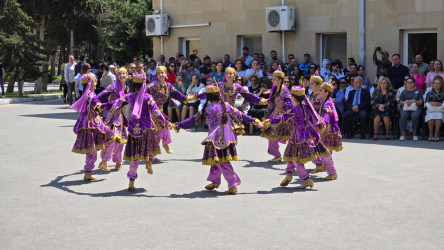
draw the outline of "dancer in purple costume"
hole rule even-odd
[[[312,91],[312,92],[309,96],[309,100],[316,111],[320,110],[321,105],[323,101],[319,94],[320,87],[323,82],[323,80],[319,75],[317,70],[314,75],[310,77],[309,84],[309,86]],[[313,174],[326,171],[325,170],[325,168],[321,158],[318,158],[311,162],[316,165],[316,168],[310,173]]]
[[[79,116],[73,130],[77,137],[73,147],[72,152],[82,154],[86,154],[86,163],[84,167],[85,172],[84,177],[85,181],[97,180],[97,178],[92,176],[92,170],[94,169],[97,158],[97,151],[102,150],[109,144],[115,140],[113,132],[106,126],[104,124],[99,114],[101,104],[95,97],[95,89],[97,84],[97,80],[93,74],[84,74],[81,78],[81,83],[85,92],[80,99],[70,106],[71,108],[77,111]]]
[[[147,88],[147,92],[152,96],[161,112],[162,112],[163,106],[168,100],[171,96],[170,107],[173,104],[178,106],[182,102],[187,103],[189,99],[186,95],[175,89],[167,80],[167,70],[165,66],[159,66],[156,70],[156,80],[149,84]],[[170,131],[167,129],[160,129],[157,133],[157,140],[160,145],[161,140],[165,150],[168,154],[172,154],[172,150],[170,149],[169,145],[172,141]],[[161,161],[154,156],[150,159],[153,161]],[[156,119],[154,123],[157,123]]]
[[[130,104],[131,116],[129,120],[128,131],[128,138],[123,157],[124,160],[130,161],[130,166],[127,175],[130,181],[129,182],[128,190],[133,191],[134,189],[134,183],[138,176],[137,171],[138,165],[140,161],[147,161],[146,167],[149,174],[153,173],[150,157],[161,153],[159,144],[156,138],[157,134],[156,128],[161,127],[162,129],[167,128],[169,123],[168,120],[158,108],[155,101],[150,94],[146,93],[146,76],[143,74],[135,74],[132,79],[136,92],[124,95],[123,97],[116,101],[110,102],[103,105],[104,108],[110,109],[110,112],[116,112],[126,104]]]
[[[225,76],[223,81],[216,83],[219,89],[222,101],[227,102],[233,107],[235,106],[236,97],[240,94],[245,100],[247,102],[254,104],[266,104],[267,100],[259,97],[254,94],[249,92],[242,86],[240,84],[234,83],[234,81],[236,74],[236,70],[230,66],[225,69]],[[233,120],[234,124],[234,128],[237,135],[241,135],[245,133],[244,128],[241,122],[240,123],[235,117]],[[195,100],[199,99],[201,100],[205,99],[205,91],[195,96]]]
[[[304,183],[298,187],[303,189],[308,187],[312,188],[314,184],[304,166],[304,164],[317,158],[325,156],[330,153],[326,146],[322,143],[318,129],[322,129],[324,125],[323,119],[319,117],[313,108],[305,94],[305,89],[300,86],[293,86],[291,92],[291,102],[286,104],[289,108],[289,112],[266,120],[258,126],[273,127],[283,123],[290,123],[294,126],[294,130],[291,135],[284,153],[284,161],[288,162],[286,170],[287,175],[280,185],[283,186],[287,186],[292,179],[292,174],[296,168],[296,170],[300,179],[304,179]]]
[[[107,116],[103,115],[105,124],[109,126],[113,130],[117,136],[115,141],[106,146],[106,148],[101,152],[102,161],[98,167],[107,171],[111,171],[107,165],[107,161],[112,159],[116,166],[116,170],[120,170],[122,163],[122,153],[125,142],[126,144],[127,134],[126,129],[128,125],[128,121],[123,112],[123,109],[120,109],[119,112],[115,112],[112,116],[108,115]],[[127,76],[128,76],[126,68],[119,68],[117,71],[117,76],[116,83],[112,84],[106,88],[100,93],[96,97],[100,102],[105,103],[114,99],[118,99],[129,93],[129,89],[126,85]]]
[[[325,124],[325,130],[321,134],[321,139],[324,144],[330,150],[330,154],[320,158],[326,169],[328,176],[323,179],[328,180],[333,180],[338,178],[337,173],[332,157],[332,152],[335,151],[339,152],[343,149],[342,140],[342,136],[338,124],[338,116],[333,102],[330,97],[333,90],[333,86],[328,83],[324,82],[321,86],[319,91],[319,95],[324,101],[321,105],[319,111],[319,116],[323,117]]]
[[[181,128],[190,128],[194,127],[196,123],[202,123],[207,121],[209,128],[209,133],[202,143],[205,147],[202,164],[211,166],[210,172],[207,180],[211,182],[204,188],[208,190],[213,190],[219,187],[221,182],[221,176],[222,174],[228,183],[228,190],[224,193],[236,195],[238,191],[237,186],[241,184],[241,180],[234,170],[230,162],[238,160],[237,150],[236,152],[237,137],[233,127],[233,118],[250,123],[259,124],[260,121],[249,116],[241,112],[222,100],[220,96],[218,85],[211,85],[206,87],[206,102],[201,112],[175,125],[176,132]]]
[[[267,118],[275,117],[283,114],[287,112],[288,108],[286,104],[287,103],[291,102],[291,95],[290,91],[283,83],[283,79],[285,75],[281,70],[280,66],[273,74],[272,80],[273,86],[270,93],[270,97],[268,100],[268,104],[271,105],[271,111]],[[293,130],[293,126],[292,122],[282,122],[276,126],[272,126],[265,129],[261,135],[268,139],[268,154],[269,154],[275,157],[268,162],[281,162],[282,160],[281,154],[279,150],[279,143],[285,144],[290,137]]]

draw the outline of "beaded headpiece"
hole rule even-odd
[[[234,74],[236,74],[236,70],[232,67],[228,67],[225,69],[225,73],[232,72]]]
[[[316,71],[314,75],[310,77],[310,81],[313,81],[318,84],[322,84],[323,80],[319,75],[318,71]]]
[[[280,78],[284,78],[285,74],[283,71],[282,73],[281,66],[279,65],[278,69],[274,71],[273,76],[280,77]]]
[[[96,79],[96,77],[91,73],[87,74],[84,74],[81,78],[81,83],[83,84],[87,84],[93,80],[94,79]]]
[[[145,83],[146,81],[146,75],[142,73],[138,73],[140,74],[135,74],[132,79],[133,81],[133,83]]]
[[[305,88],[301,86],[296,85],[291,88],[291,93],[292,95],[301,96],[305,96]]]
[[[330,83],[326,82],[323,82],[320,87],[320,88],[324,89],[329,92],[332,93],[333,91],[333,87]]]
[[[159,73],[161,71],[165,71],[168,69],[166,67],[162,65],[163,66],[159,66],[156,68],[156,72]]]
[[[127,73],[127,69],[123,67],[121,67],[117,70],[117,74],[121,73],[119,72],[123,72]]]
[[[206,93],[219,93],[219,89],[217,85],[210,85],[206,86]]]

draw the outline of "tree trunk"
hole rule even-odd
[[[55,75],[55,66],[57,51],[53,51],[51,55],[50,63],[51,65],[51,69],[50,73],[51,81],[52,83],[53,78]]]
[[[42,91],[47,91],[48,81],[48,65],[49,57],[48,55],[44,63],[43,64],[43,69],[42,86]]]
[[[9,93],[13,93],[15,84],[15,80],[17,76],[17,73],[14,73],[16,74],[10,76],[6,92]]]
[[[41,94],[45,79],[44,77],[39,77],[35,82],[34,93],[37,94]],[[39,39],[44,42],[45,20],[46,22],[45,16],[46,15],[42,15],[41,18],[40,26],[39,31]],[[47,64],[45,69],[45,64],[44,64],[39,67],[40,68],[40,72],[43,73],[46,71],[47,71]],[[46,77],[46,86],[47,84],[47,75]]]
[[[58,66],[58,70],[57,75],[61,75],[62,73],[62,77],[63,76],[61,68],[65,54],[65,46],[66,45],[62,44],[60,50],[59,59]]]
[[[74,42],[74,31],[72,30],[70,30],[70,48],[69,53],[72,54],[73,54]]]
[[[16,77],[16,81],[18,85],[18,91],[19,97],[23,97],[23,89],[24,81],[23,77],[22,68],[20,67],[19,66]]]

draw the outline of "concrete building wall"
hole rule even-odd
[[[265,7],[282,5],[280,0],[226,0],[222,1],[204,0],[163,0],[163,11],[171,17],[171,25],[179,25],[211,22],[211,26],[186,28],[171,28],[168,36],[164,38],[164,50],[167,57],[172,56],[183,47],[179,44],[180,38],[201,38],[200,56],[207,54],[214,59],[222,56],[226,53],[232,54],[232,60],[240,54],[239,36],[254,35],[262,35],[262,51],[269,61],[269,51],[275,49],[278,53],[278,58],[282,59],[282,41],[280,33],[271,33],[266,30]],[[365,63],[369,75],[374,75],[374,68],[372,64],[372,55],[374,47],[380,46],[391,54],[396,53],[403,55],[404,43],[403,39],[405,31],[420,30],[430,30],[437,33],[437,58],[444,58],[444,0],[366,0]],[[296,10],[296,31],[285,33],[286,54],[293,53],[300,62],[304,53],[311,53],[313,62],[320,63],[320,34],[339,33],[346,33],[347,57],[354,57],[358,62],[359,48],[359,21],[359,0],[286,0],[284,5],[294,5]],[[160,55],[160,38],[154,38],[154,59]],[[153,0],[153,9],[160,9],[160,0]],[[259,51],[250,51],[251,54]]]

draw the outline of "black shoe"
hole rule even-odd
[[[66,98],[63,98],[64,103],[66,103]]]

